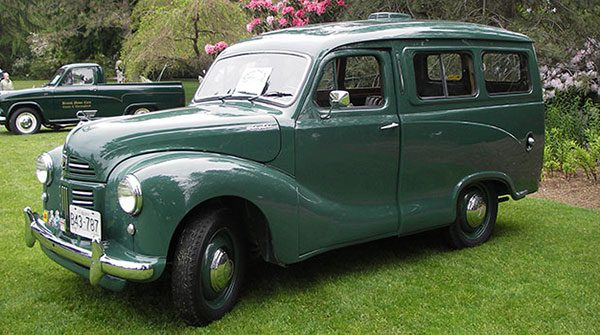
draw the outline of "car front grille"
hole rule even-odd
[[[72,155],[67,158],[66,170],[68,174],[74,177],[83,177],[87,179],[95,177],[95,171],[93,166],[88,162],[82,159]]]
[[[74,205],[91,209],[95,209],[94,196],[94,190],[90,189],[78,188],[73,188],[69,189],[66,185],[60,185],[60,193],[61,205],[63,210],[65,214],[69,212],[69,206]]]
[[[94,208],[94,194],[92,190],[71,189],[71,204],[83,207],[92,208]]]

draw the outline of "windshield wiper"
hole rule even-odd
[[[226,99],[232,97],[233,95],[233,93],[229,93],[229,94],[222,95],[215,97],[218,99],[223,103],[224,103]]]
[[[293,94],[286,92],[275,91],[271,91],[260,95],[256,95],[247,99],[250,101],[253,101],[259,98],[264,97],[279,97],[277,98],[284,97],[293,96]]]

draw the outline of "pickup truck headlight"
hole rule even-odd
[[[53,163],[51,158],[48,153],[44,153],[37,157],[36,164],[36,176],[40,183],[48,185],[52,182],[52,175]]]
[[[131,215],[136,215],[141,211],[142,205],[142,194],[141,185],[139,181],[135,176],[130,174],[125,177],[119,184],[117,189],[117,193],[119,204],[123,211]]]

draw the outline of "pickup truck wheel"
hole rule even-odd
[[[451,247],[458,249],[479,245],[487,241],[490,237],[495,225],[498,209],[498,201],[496,191],[488,184],[478,183],[464,189],[460,194],[458,198],[457,209],[457,216],[456,220],[452,225],[448,227],[448,239]]]
[[[203,212],[198,216],[188,222],[181,233],[174,254],[172,282],[172,293],[175,306],[183,320],[187,323],[194,326],[205,325],[222,317],[234,307],[239,296],[245,268],[245,252],[240,232],[240,228],[231,210],[226,208],[222,208]]]
[[[6,130],[10,132],[12,132],[11,128],[10,127],[9,123],[8,121],[5,125]]]
[[[140,115],[149,113],[152,111],[148,108],[144,107],[140,107],[140,108],[135,109],[132,114],[135,115]]]
[[[14,134],[21,135],[33,134],[38,132],[41,126],[40,119],[38,115],[37,111],[30,108],[25,107],[17,110],[11,114],[9,121],[9,128]]]

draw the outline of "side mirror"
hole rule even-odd
[[[329,97],[330,106],[333,108],[348,107],[350,104],[350,96],[348,91],[340,90],[335,90],[330,92]]]
[[[328,111],[320,113],[321,119],[328,119],[331,117],[331,113],[334,108],[337,109],[350,106],[351,102],[349,92],[342,90],[335,90],[330,92],[329,97],[330,108]]]

